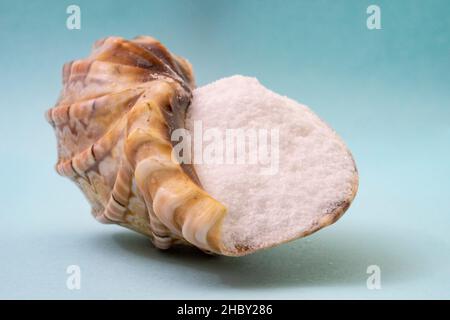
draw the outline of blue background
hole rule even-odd
[[[11,1],[1,0],[0,5],[0,121],[1,145],[0,298],[277,298],[298,299],[321,298],[450,298],[450,22],[450,1],[384,1],[378,0],[306,1]],[[86,56],[95,40],[109,35],[132,36],[146,34],[157,37],[174,52],[188,58],[194,66],[198,86],[237,73],[256,77],[267,87],[310,106],[342,136],[352,151],[360,172],[360,188],[354,204],[338,223],[305,239],[242,258],[210,257],[191,249],[179,249],[163,252],[154,249],[148,240],[121,227],[100,225],[92,219],[87,201],[73,184],[55,174],[56,144],[53,131],[44,119],[44,111],[54,104],[61,88],[61,67],[64,62]],[[81,290],[71,291],[66,288],[66,267],[72,264],[79,265],[82,273]],[[66,9],[70,3],[81,6],[81,30],[67,30]],[[371,3],[381,6],[382,30],[368,30],[366,9]],[[373,263],[381,268],[381,290],[368,290],[366,268]]]

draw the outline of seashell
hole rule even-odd
[[[118,224],[148,236],[157,248],[166,249],[176,244],[186,244],[195,246],[206,252],[232,256],[240,256],[308,235],[336,221],[347,209],[355,196],[358,185],[358,174],[351,154],[339,137],[307,107],[267,90],[254,79],[238,76],[225,79],[195,90],[194,78],[191,65],[183,58],[170,53],[161,43],[151,37],[142,36],[129,40],[113,36],[96,42],[90,57],[66,64],[63,68],[63,88],[55,107],[47,111],[46,118],[56,132],[58,156],[56,171],[76,183],[90,202],[93,216],[100,222]],[[281,127],[282,173],[276,177],[260,179],[253,175],[253,169],[230,169],[223,166],[180,164],[172,159],[173,144],[170,138],[173,131],[179,128],[192,129],[192,122],[197,119],[204,120],[205,124],[225,128],[229,124],[244,124],[249,128],[256,123]]]
[[[176,243],[189,243],[207,251],[220,253],[219,227],[227,209],[203,190],[192,166],[176,164],[171,158],[172,146],[169,135],[174,129],[183,127],[186,110],[191,100],[194,81],[191,65],[184,59],[170,53],[161,43],[150,37],[142,36],[129,41],[118,37],[110,37],[96,42],[89,58],[71,62],[63,66],[63,89],[55,107],[47,111],[46,118],[56,131],[58,156],[56,171],[76,183],[90,202],[93,216],[99,221],[105,223],[115,223],[134,230],[150,237],[157,248],[166,249]]]

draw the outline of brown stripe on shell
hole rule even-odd
[[[132,180],[132,174],[126,165],[122,165],[119,170],[109,201],[104,213],[103,214],[109,219],[113,221],[122,222],[126,221],[124,220],[127,209],[131,187],[130,185]]]

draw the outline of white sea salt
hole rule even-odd
[[[203,129],[216,128],[223,130],[234,128],[249,129],[269,129],[277,128],[279,132],[279,158],[277,174],[271,175],[261,174],[261,163],[228,164],[204,163],[196,164],[195,168],[205,190],[228,207],[228,212],[222,228],[222,238],[227,248],[244,247],[255,248],[264,247],[292,239],[312,228],[320,218],[329,213],[345,200],[351,198],[352,191],[355,186],[356,172],[352,158],[342,141],[329,126],[322,121],[307,107],[267,89],[259,83],[257,79],[238,75],[222,79],[195,90],[193,100],[187,115],[186,126],[188,130],[193,130],[194,120],[202,121]]]

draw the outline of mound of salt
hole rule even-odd
[[[231,76],[194,90],[194,98],[187,115],[186,127],[192,134],[194,146],[202,140],[203,152],[193,151],[195,169],[205,190],[228,207],[228,213],[223,222],[221,235],[226,251],[234,255],[246,254],[255,250],[272,246],[307,235],[336,221],[346,210],[355,196],[358,184],[358,174],[350,152],[334,131],[307,107],[267,89],[254,78],[239,76]],[[244,138],[239,141],[238,135],[227,140],[227,132],[244,134]],[[195,132],[200,127],[204,135]]]

